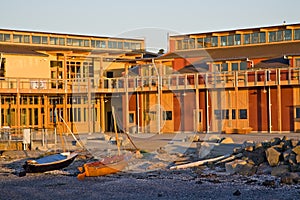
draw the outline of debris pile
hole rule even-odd
[[[224,162],[225,166],[226,172],[231,174],[250,175],[258,174],[259,175],[270,175],[280,177],[282,183],[291,184],[296,183],[300,183],[300,140],[290,139],[286,137],[281,138],[273,138],[272,140],[259,143],[248,141],[244,143],[241,147],[235,148],[233,154],[236,155],[242,155],[239,158],[229,162]]]

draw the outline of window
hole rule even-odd
[[[240,65],[240,70],[247,70],[248,66],[248,63],[246,62],[241,62]]]
[[[29,43],[30,42],[30,38],[29,35],[13,35],[13,42],[18,43]]]
[[[221,46],[227,46],[227,36],[221,36]]]
[[[182,48],[182,42],[183,41],[180,40],[176,41],[176,48],[177,50],[181,50]]]
[[[213,47],[217,47],[218,45],[218,37],[217,36],[213,36],[212,38],[211,36],[212,46]]]
[[[258,32],[254,32],[256,33],[252,33],[251,36],[251,43],[254,44],[259,43],[259,36]]]
[[[84,40],[84,47],[89,47],[90,45],[90,41],[88,40]]]
[[[237,63],[231,63],[231,70],[234,71],[238,71],[239,69],[239,64]]]
[[[232,111],[232,119],[236,119],[236,110],[234,108]]]
[[[277,40],[276,35],[276,31],[272,31],[270,32],[269,33],[269,42],[276,42]]]
[[[244,37],[244,44],[250,44],[250,34],[245,34]]]
[[[212,36],[214,37],[207,37],[203,39],[204,38],[199,38],[198,41],[199,39],[202,40],[202,45],[204,41],[204,47],[208,48],[211,47],[217,47],[218,45],[218,37],[216,36]],[[199,41],[198,42],[199,44]]]
[[[32,36],[32,43],[35,44],[41,44],[41,36]]]
[[[118,42],[117,46],[119,50],[120,49],[123,49],[123,42]]]
[[[10,42],[10,34],[0,34],[0,42]]]
[[[287,41],[291,40],[292,38],[292,30],[285,30],[284,33],[284,40]]]
[[[48,37],[44,36],[42,38],[42,44],[48,44]]]
[[[129,113],[129,123],[134,123],[135,122],[134,119],[134,113]]]
[[[259,32],[259,42],[261,43],[265,43],[266,41],[266,33],[264,32]]]
[[[0,77],[5,77],[5,60],[6,62],[5,58],[3,58],[1,59],[0,68]]]
[[[172,120],[172,111],[163,111],[163,120]]]
[[[247,109],[240,109],[239,112],[239,119],[247,119]]]
[[[241,43],[241,35],[240,34],[236,34],[235,36],[235,40],[234,45],[240,45]]]
[[[204,38],[198,38],[197,41],[197,48],[203,48],[204,47],[203,43],[204,45]],[[205,37],[205,39],[206,39],[206,38]]]
[[[124,49],[131,49],[131,46],[129,42],[124,42]]]
[[[296,40],[300,40],[300,29],[295,29],[294,32],[294,39]]]
[[[296,118],[299,119],[300,119],[300,107],[297,107],[296,110]]]
[[[228,36],[227,37],[227,45],[229,46],[233,46],[234,44],[234,35],[230,35]]]
[[[112,48],[116,49],[117,47],[117,42],[115,41],[108,41],[108,48]]]
[[[222,71],[228,71],[228,63],[222,63]]]
[[[215,117],[216,120],[229,119],[229,110],[227,109],[223,109],[225,110],[216,110],[214,111]]]
[[[54,37],[50,37],[50,44],[53,45],[59,45],[59,42],[58,38]]]

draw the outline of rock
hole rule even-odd
[[[247,175],[247,176],[255,174],[256,170],[256,167],[253,165],[243,160],[236,160],[225,164],[226,172],[230,174],[234,174]]]
[[[281,141],[281,139],[277,137],[276,137],[270,140],[271,147],[272,146],[279,145]]]
[[[290,149],[286,150],[286,151],[282,153],[284,162],[287,163],[289,162],[290,155],[292,151],[293,150]]]
[[[247,146],[249,147],[245,147],[245,151],[251,152],[254,151],[254,147],[252,146]]]
[[[272,167],[270,166],[266,163],[263,163],[258,166],[256,174],[261,175],[267,175],[271,174],[272,170]]]
[[[209,137],[207,141],[209,142],[213,142],[217,143],[222,139],[217,135],[213,135]]]
[[[297,154],[296,159],[297,164],[300,164],[300,155],[298,155]]]
[[[240,147],[236,147],[233,149],[233,153],[236,154],[243,153],[244,149]]]
[[[290,171],[289,168],[289,166],[287,165],[281,165],[274,167],[272,170],[271,175],[274,176],[280,177],[284,174]]]
[[[270,166],[277,166],[279,162],[279,160],[281,153],[274,148],[272,147],[269,148],[265,151],[267,160]]]
[[[295,154],[300,155],[300,146],[297,146],[292,149],[292,150]]]
[[[296,147],[299,143],[299,141],[294,139],[291,139],[291,146],[292,148]]]
[[[263,186],[270,187],[274,187],[276,182],[274,181],[276,180],[265,180],[262,184]]]
[[[199,158],[203,158],[209,154],[214,147],[214,145],[212,144],[210,144],[206,142],[202,142],[197,148],[198,156]]]
[[[298,183],[299,179],[299,175],[297,173],[289,172],[284,174],[281,176],[281,183],[286,184],[291,184]]]
[[[241,194],[242,193],[238,190],[237,190],[232,194],[235,196],[240,196]]]
[[[269,141],[265,141],[261,142],[261,145],[266,149],[270,147],[271,147],[271,142]]]
[[[235,142],[231,139],[233,138],[227,137],[223,138],[220,140],[221,145],[222,144],[232,144]]]
[[[246,149],[244,148],[249,147],[251,147],[249,146],[254,147],[256,146],[254,145],[256,145],[254,141],[248,140],[249,141],[245,141],[242,145],[242,148]]]
[[[261,148],[258,148],[251,152],[252,151],[245,151],[243,152],[243,156],[247,157],[248,159],[253,161],[253,163],[257,166],[266,161],[266,157],[264,148],[263,147],[259,147]]]

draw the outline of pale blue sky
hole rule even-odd
[[[167,33],[177,34],[201,32],[262,26],[276,25],[281,24],[285,21],[288,23],[296,23],[300,22],[300,16],[299,12],[300,4],[300,0],[251,0],[247,1],[241,0],[212,0],[208,1],[194,0],[153,0],[149,1],[135,0],[111,0],[107,1],[97,0],[1,0],[0,24],[0,28],[66,33],[119,37],[131,37],[146,38],[147,50],[163,48],[167,48]]]

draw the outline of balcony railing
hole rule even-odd
[[[300,68],[278,68],[276,69],[252,70],[243,71],[194,73],[184,74],[177,74],[165,75],[160,77],[154,76],[142,76],[110,78],[92,78],[70,79],[43,79],[5,78],[0,80],[0,93],[6,93],[18,92],[21,93],[50,93],[93,92],[117,92],[152,91],[156,91],[160,85],[162,90],[173,90],[211,88],[223,88],[244,87],[263,86],[286,85],[300,85]]]

